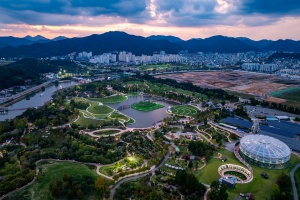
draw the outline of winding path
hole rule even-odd
[[[291,180],[292,184],[294,199],[295,200],[299,200],[298,196],[297,189],[295,181],[295,177],[294,174],[297,169],[300,168],[300,163],[298,164],[294,167],[290,173]]]
[[[168,158],[170,154],[170,149],[167,154],[165,156],[163,160],[158,166],[154,167],[149,171],[135,175],[134,175],[130,177],[125,178],[118,182],[114,186],[111,190],[110,197],[111,200],[113,200],[115,192],[118,187],[125,182],[136,179],[144,177],[151,173],[154,174],[156,170],[163,166],[166,161]]]

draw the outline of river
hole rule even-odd
[[[62,88],[70,87],[71,86],[79,84],[76,82],[71,81],[69,82],[65,82],[59,83],[59,85],[58,86],[54,85],[48,86],[50,87],[45,88],[45,91],[40,91],[31,96],[30,99],[24,99],[15,103],[7,108],[10,110],[19,109],[33,107],[38,107],[44,105],[44,103],[52,99],[51,95],[52,96],[54,92]],[[22,114],[25,110],[16,110],[14,111],[10,111],[6,114],[0,114],[0,121],[4,121],[6,119],[13,119],[17,116]]]

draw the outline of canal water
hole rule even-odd
[[[40,91],[36,93],[27,100],[28,99],[24,99],[20,101],[15,103],[7,108],[10,110],[19,109],[33,107],[38,107],[44,105],[44,103],[52,99],[51,95],[52,96],[54,92],[62,88],[70,87],[71,86],[79,84],[77,82],[69,81],[71,82],[67,82],[59,83],[59,85],[52,85],[46,88],[45,87],[45,91]],[[10,111],[6,114],[0,114],[0,121],[4,121],[6,119],[12,119],[21,114],[26,110],[16,110],[14,111]]]
[[[159,121],[163,120],[165,117],[169,116],[166,112],[169,106],[173,106],[177,104],[167,101],[160,101],[153,98],[151,100],[159,103],[165,106],[165,107],[155,110],[146,112],[133,109],[131,108],[132,107],[119,111],[135,119],[135,123],[131,124],[128,124],[127,127],[140,128],[144,128],[152,126]],[[120,103],[110,104],[106,104],[109,106],[113,108],[117,109],[121,106],[129,106],[134,103],[136,103],[140,101],[149,100],[150,98],[151,97],[143,96],[131,96],[125,101]]]

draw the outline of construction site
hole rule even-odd
[[[247,72],[239,71],[211,71],[207,72],[194,72],[190,73],[170,74],[165,74],[156,76],[157,78],[161,78],[165,79],[168,78],[177,80],[179,82],[190,82],[198,86],[206,88],[218,88],[237,93],[246,94],[258,97],[262,97],[266,100],[272,101],[278,103],[282,103],[286,101],[284,99],[276,98],[270,96],[270,93],[291,87],[295,87],[295,85],[282,83],[281,78],[274,75],[258,73]]]

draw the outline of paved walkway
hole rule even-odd
[[[294,174],[297,169],[300,168],[300,163],[298,164],[294,167],[290,173],[290,176],[292,184],[294,199],[295,200],[299,200],[298,196],[297,189],[295,181],[295,177]]]

